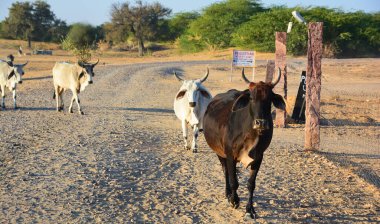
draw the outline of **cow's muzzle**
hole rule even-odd
[[[189,102],[189,106],[191,107],[195,107],[196,106],[196,102]]]
[[[23,81],[18,81],[19,84],[22,84]]]
[[[93,81],[90,81],[87,83],[92,84],[93,84]]]
[[[269,129],[269,127],[268,122],[264,119],[255,119],[253,125],[253,129],[260,130],[260,131]]]

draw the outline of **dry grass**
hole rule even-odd
[[[32,55],[32,50],[28,49],[26,41],[14,40],[8,40],[0,39],[0,58],[4,59],[7,55],[12,54],[16,57],[16,63],[22,63],[26,61],[29,61],[26,77],[42,77],[51,75],[51,71],[56,61],[62,61],[75,62],[77,59],[68,52],[60,49],[59,45],[54,43],[32,42],[32,49],[42,49],[53,50],[53,56],[45,55]],[[178,61],[209,60],[232,60],[232,49],[228,49],[209,52],[203,52],[188,54],[180,54],[177,49],[170,48],[149,53],[150,55],[142,57],[138,57],[137,52],[131,51],[119,51],[107,50],[101,51],[101,50],[93,52],[93,60],[100,59],[100,65],[117,65],[139,63]],[[270,59],[274,58],[274,54],[270,53],[257,53],[257,59]],[[24,50],[24,55],[19,56],[17,51],[20,45]]]

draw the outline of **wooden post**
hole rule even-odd
[[[276,93],[282,95],[286,100],[287,98],[287,81],[286,60],[286,32],[276,32],[276,39],[275,44],[276,48],[275,57],[275,73],[277,76],[277,72],[278,66],[281,70],[281,77],[280,82],[276,85],[275,89],[274,89]],[[283,128],[286,127],[286,111],[280,109],[276,109],[276,115],[275,126]]]
[[[275,69],[275,62],[273,60],[269,60],[267,61],[266,70],[266,77],[265,82],[271,82],[273,80],[273,76]]]
[[[306,120],[305,125],[305,150],[318,150],[320,147],[320,103],[321,81],[321,77],[322,73],[321,71],[322,49],[323,22],[313,22],[308,24],[308,47],[307,56],[308,60],[306,76],[306,107],[305,116]]]

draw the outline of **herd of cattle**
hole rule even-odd
[[[264,151],[268,148],[272,138],[273,130],[273,122],[271,114],[272,103],[277,108],[285,110],[286,104],[282,96],[274,93],[273,89],[280,79],[281,73],[279,68],[275,82],[252,82],[248,80],[242,69],[242,78],[248,85],[248,89],[240,91],[234,89],[213,97],[203,84],[208,79],[209,69],[201,79],[191,80],[185,80],[175,73],[175,77],[183,83],[174,100],[174,110],[176,115],[181,121],[185,148],[197,152],[198,147],[197,140],[199,132],[204,132],[205,139],[210,148],[215,151],[221,163],[225,178],[225,194],[231,206],[238,209],[240,202],[237,191],[239,185],[236,172],[236,166],[239,161],[246,167],[250,169],[250,176],[248,182],[249,200],[246,206],[246,218],[255,218],[256,214],[253,205],[253,192],[255,188],[256,179],[263,157]],[[100,60],[93,64],[85,63],[78,63],[72,64],[64,62],[57,62],[53,69],[53,81],[54,85],[57,111],[62,111],[64,107],[61,93],[68,89],[72,91],[72,97],[68,112],[72,113],[74,99],[78,106],[78,112],[82,114],[78,95],[89,84],[93,84],[94,68]],[[0,107],[4,108],[5,86],[13,92],[14,105],[16,109],[16,84],[22,82],[23,68],[26,64],[13,64],[13,56],[9,55],[7,60],[0,60],[0,84],[2,96],[2,103]],[[189,124],[193,130],[193,136],[190,148],[188,144],[187,129]]]

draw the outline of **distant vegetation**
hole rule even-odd
[[[293,21],[293,30],[287,37],[287,48],[289,53],[295,55],[305,55],[307,46],[307,27],[297,22],[290,16],[293,10],[299,11],[307,21],[324,21],[324,55],[328,57],[380,57],[380,13],[346,12],[340,10],[321,7],[295,8],[290,8],[283,6],[273,6],[266,9],[258,0],[227,0],[212,4],[199,12],[186,12],[171,14],[171,10],[158,3],[149,4],[138,0],[133,4],[128,2],[113,5],[110,12],[112,20],[96,28],[87,24],[76,24],[68,25],[63,21],[57,18],[46,2],[42,1],[13,3],[9,11],[8,17],[0,23],[0,38],[63,43],[69,43],[79,49],[84,46],[96,48],[98,43],[107,44],[109,48],[114,48],[122,50],[137,50],[141,56],[146,52],[147,43],[173,43],[183,52],[193,52],[233,47],[254,49],[258,51],[274,52],[274,32],[279,31],[286,31],[288,22]]]

